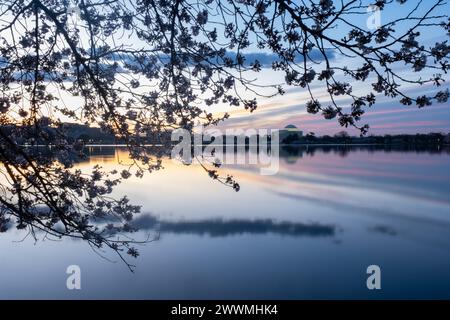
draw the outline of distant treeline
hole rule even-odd
[[[16,135],[15,132],[16,126],[9,125],[7,126],[0,126],[0,129],[10,136],[14,137],[17,142],[24,145],[47,144],[46,141],[56,141],[61,134],[71,143],[78,141],[84,144],[103,144],[107,145],[120,144],[124,142],[122,139],[109,132],[104,132],[101,128],[95,127],[91,127],[86,125],[73,123],[63,123],[60,127],[56,128],[52,127],[40,128],[39,135],[33,126],[26,127],[22,126],[20,131],[21,135]],[[170,141],[170,133],[165,132],[156,136],[142,137],[143,143],[160,143],[163,141]],[[29,130],[22,130],[26,128]]]
[[[298,137],[295,139],[288,137],[280,142],[283,144],[358,144],[369,144],[392,145],[441,145],[450,144],[450,134],[435,133],[421,134],[407,134],[391,135],[375,136],[375,135],[359,137],[353,136],[349,136],[345,131],[332,136],[326,135],[318,137],[310,133],[303,137]]]
[[[69,123],[64,123],[62,126],[57,128],[49,126],[42,128],[41,126],[38,131],[34,126],[20,126],[20,135],[17,130],[18,126],[8,125],[4,126],[0,126],[0,129],[15,139],[18,144],[46,144],[46,141],[57,141],[60,136],[69,140],[69,142],[80,141],[87,143],[98,143],[113,144],[117,140],[113,134],[103,132],[100,128],[90,127],[86,125]]]
[[[325,144],[360,144],[395,145],[450,145],[450,134],[435,133],[423,134],[405,134],[395,135],[373,136],[375,135],[361,137],[351,136],[345,132],[341,132],[333,136],[326,135],[320,136],[310,133],[304,136],[300,136],[296,134],[289,135],[280,139],[280,144],[285,145]],[[258,144],[262,141],[271,141],[270,137],[256,135],[251,137],[245,136],[233,136],[229,137],[225,136],[219,137],[208,137],[202,140],[204,144],[240,144],[250,145],[248,144]]]
[[[350,136],[347,132],[343,131],[331,136],[329,135],[317,136],[313,133],[309,133],[304,136],[300,136],[295,133],[283,136],[279,142],[283,145],[325,144],[366,144],[389,145],[450,145],[450,133],[446,134],[440,133],[387,135],[379,136],[374,135],[361,137],[357,136]],[[65,123],[59,130],[63,130],[69,140],[74,141],[79,141],[85,144],[121,144],[121,139],[110,133],[105,132],[98,128],[80,124],[70,123]],[[258,144],[264,141],[270,142],[271,136],[212,136],[204,135],[201,140],[204,145],[213,144]],[[157,136],[141,137],[146,142],[152,144],[164,142],[170,142],[170,132],[165,132]],[[41,138],[33,135],[32,127],[30,127],[30,133],[27,138],[21,137],[23,144],[34,143],[38,144],[46,142]],[[10,134],[14,135],[14,126],[0,126],[0,129]],[[49,127],[42,131],[49,135],[56,135],[58,130]],[[192,142],[197,139],[192,138]]]

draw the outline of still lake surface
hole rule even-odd
[[[136,266],[136,272],[131,274],[123,263],[106,261],[93,252],[84,241],[68,240],[58,241],[23,239],[24,234],[14,229],[0,236],[0,298],[44,298],[199,299],[248,299],[383,298],[450,298],[450,150],[388,150],[378,147],[303,147],[282,149],[279,174],[271,176],[261,176],[257,167],[244,165],[227,168],[241,184],[241,191],[237,192],[211,180],[199,165],[185,166],[166,161],[164,170],[148,174],[142,179],[132,178],[117,188],[116,195],[127,195],[137,204],[143,204],[143,214],[135,222],[142,228],[136,238],[159,234],[159,240],[139,247],[140,257],[132,261]],[[124,149],[109,147],[90,148],[88,161],[76,165],[84,170],[98,163],[107,169],[120,168],[119,161],[128,158]],[[66,267],[79,264],[82,273],[81,290],[66,290]],[[373,263],[381,267],[381,290],[368,290],[366,286],[366,268]]]

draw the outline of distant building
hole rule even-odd
[[[109,144],[115,142],[115,138],[114,134],[103,132],[100,128],[94,127],[90,127],[86,125],[74,123],[65,123],[64,127],[67,133],[67,135],[70,139],[82,141],[85,143],[104,143]]]
[[[291,143],[297,141],[299,141],[303,136],[303,131],[299,130],[295,125],[289,124],[291,125],[288,125],[283,129],[279,131],[280,141],[282,143]]]

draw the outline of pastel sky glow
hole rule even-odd
[[[353,134],[359,134],[358,130],[351,128],[342,128],[335,119],[326,121],[320,114],[314,115],[306,113],[304,92],[294,91],[261,104],[257,110],[251,113],[245,110],[230,111],[231,117],[219,126],[223,128],[283,128],[289,124],[293,124],[305,132],[314,132],[319,135],[334,134],[344,129]],[[404,106],[394,100],[380,97],[379,102],[367,110],[360,124],[368,123],[370,127],[370,134],[380,135],[385,134],[416,133],[443,132],[450,133],[450,103],[436,104],[420,109],[415,105]],[[428,93],[437,91],[437,88],[419,88],[416,92]]]
[[[293,124],[305,132],[313,132],[319,135],[332,135],[340,131],[345,130],[354,135],[359,135],[359,131],[353,128],[344,128],[339,125],[336,119],[326,120],[319,114],[315,115],[308,114],[305,109],[305,103],[310,99],[307,90],[299,87],[289,87],[285,95],[266,99],[260,99],[258,109],[252,113],[242,109],[225,110],[232,116],[219,126],[223,128],[239,128],[243,129],[256,128],[280,129],[289,124]],[[359,124],[370,124],[369,134],[380,135],[386,134],[419,133],[439,132],[450,133],[450,106],[448,102],[443,104],[435,103],[430,106],[419,109],[416,105],[406,106],[399,103],[397,99],[391,99],[379,94],[376,104],[370,108],[365,108],[366,112]],[[405,91],[413,96],[425,95],[434,95],[439,91],[449,87],[448,78],[447,81],[440,87],[429,85],[403,87]],[[280,82],[284,79],[280,75],[269,69],[264,69],[258,74],[259,80]],[[314,96],[327,102],[328,95],[325,87],[315,83],[313,90]],[[353,92],[369,92],[372,81],[368,79],[365,84],[353,84]],[[407,74],[414,79],[423,76],[423,74],[415,74],[408,71],[400,70],[403,74]],[[342,59],[342,65],[350,65],[353,61],[338,56],[334,59]],[[345,104],[351,102],[347,97],[340,100],[345,109]],[[433,43],[439,40],[431,38],[428,43]]]
[[[354,135],[359,135],[359,131],[353,128],[342,128],[335,119],[326,121],[320,114],[316,115],[308,114],[305,109],[305,103],[310,99],[306,89],[290,87],[284,96],[259,101],[259,108],[251,114],[244,110],[227,110],[232,116],[220,126],[224,128],[282,128],[289,124],[293,124],[305,132],[313,132],[319,135],[332,134],[345,130]],[[367,110],[359,124],[370,124],[369,134],[379,135],[388,134],[441,132],[450,134],[450,103],[439,104],[435,103],[431,106],[419,109],[415,105],[404,106],[398,102],[399,99],[390,99],[383,96],[378,96],[376,105]],[[414,96],[425,95],[433,95],[449,86],[448,79],[444,74],[445,83],[440,87],[430,85],[403,87],[404,90]],[[410,1],[403,5],[399,5],[396,10],[383,11],[381,17],[381,23],[398,18],[406,13],[413,7],[417,5],[417,1]],[[440,37],[428,31],[422,33],[421,38],[425,47],[432,47],[435,43],[444,41],[448,39],[443,33]],[[402,65],[396,65],[395,69],[403,75],[407,75],[411,79],[417,79],[431,77],[434,72],[425,72],[415,73],[407,69]],[[258,80],[265,81],[283,82],[283,78],[276,74],[271,69],[265,69],[258,74]],[[351,66],[360,62],[339,55],[334,53],[333,62],[342,66]],[[365,83],[353,84],[353,92],[368,93],[374,79],[367,79]],[[319,99],[327,100],[328,95],[324,86],[316,84],[313,90],[314,95]],[[355,17],[354,23],[361,26],[365,25],[366,16]],[[446,12],[450,12],[450,6],[448,2],[444,7]],[[345,99],[339,102],[345,104]]]

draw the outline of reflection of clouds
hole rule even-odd
[[[222,219],[186,220],[174,221],[165,221],[150,215],[143,215],[133,220],[133,226],[142,229],[149,229],[178,234],[187,234],[208,235],[212,237],[221,237],[245,234],[265,234],[270,233],[291,236],[327,237],[335,235],[335,226],[315,223],[305,224],[307,223],[281,222],[276,222],[271,219],[257,219],[253,220],[239,219],[226,220]]]
[[[299,200],[296,206],[311,205],[333,210],[387,218],[397,221],[404,225],[439,226],[448,230],[450,221],[446,213],[450,208],[448,197],[449,188],[447,170],[449,161],[450,149],[421,149],[405,150],[401,148],[378,146],[353,146],[348,148],[335,146],[291,146],[280,149],[281,171],[276,176],[260,176],[257,166],[245,166],[223,167],[224,172],[234,175],[243,185],[254,184],[279,197]],[[245,222],[256,222],[246,221],[200,220],[202,221],[181,221],[185,233],[210,234],[225,232],[227,228],[241,224],[231,232],[237,234],[247,232],[242,230]],[[123,162],[127,157],[126,149],[108,147],[94,148],[88,152],[94,162],[104,161],[115,168],[120,158]],[[168,176],[161,176],[161,180],[153,183],[167,183],[167,179],[191,171],[182,166],[176,165],[169,161],[164,161]],[[269,231],[265,231],[261,224],[255,223],[245,229],[252,230],[252,226],[259,227],[258,232],[275,232],[282,233],[285,227],[270,221]],[[176,227],[169,221],[162,228],[175,233]],[[206,229],[206,222],[216,222]],[[221,231],[216,231],[213,227],[221,226]],[[160,223],[150,219],[151,225]],[[107,153],[108,157],[103,159],[102,155]],[[203,177],[203,172],[199,172],[199,178]],[[202,184],[196,180],[197,186]]]
[[[435,217],[419,215],[415,215],[408,213],[406,214],[396,208],[387,209],[386,206],[382,207],[371,207],[370,205],[358,204],[344,202],[339,199],[323,198],[319,196],[312,196],[297,194],[292,194],[284,192],[274,192],[281,197],[287,198],[299,201],[304,203],[309,202],[321,206],[329,207],[341,212],[355,213],[365,215],[371,215],[377,217],[381,217],[394,221],[400,222],[404,225],[419,225],[422,229],[425,225],[443,228],[450,230],[450,221],[444,217]]]
[[[375,225],[375,226],[368,228],[369,232],[372,232],[387,235],[391,236],[395,236],[397,235],[397,231],[393,228],[389,226],[385,225]]]
[[[303,145],[298,146],[288,146],[280,148],[280,157],[285,160],[280,162],[282,169],[291,172],[307,173],[321,176],[353,178],[360,180],[364,178],[390,178],[390,184],[400,183],[404,187],[412,181],[422,182],[429,181],[436,183],[443,183],[448,181],[447,176],[437,175],[431,175],[424,172],[441,167],[445,168],[447,164],[446,158],[450,153],[450,149],[446,147],[440,148],[429,146],[422,146],[394,145],[390,146],[378,145],[351,145],[347,146],[335,145]],[[434,155],[442,155],[441,158]]]

